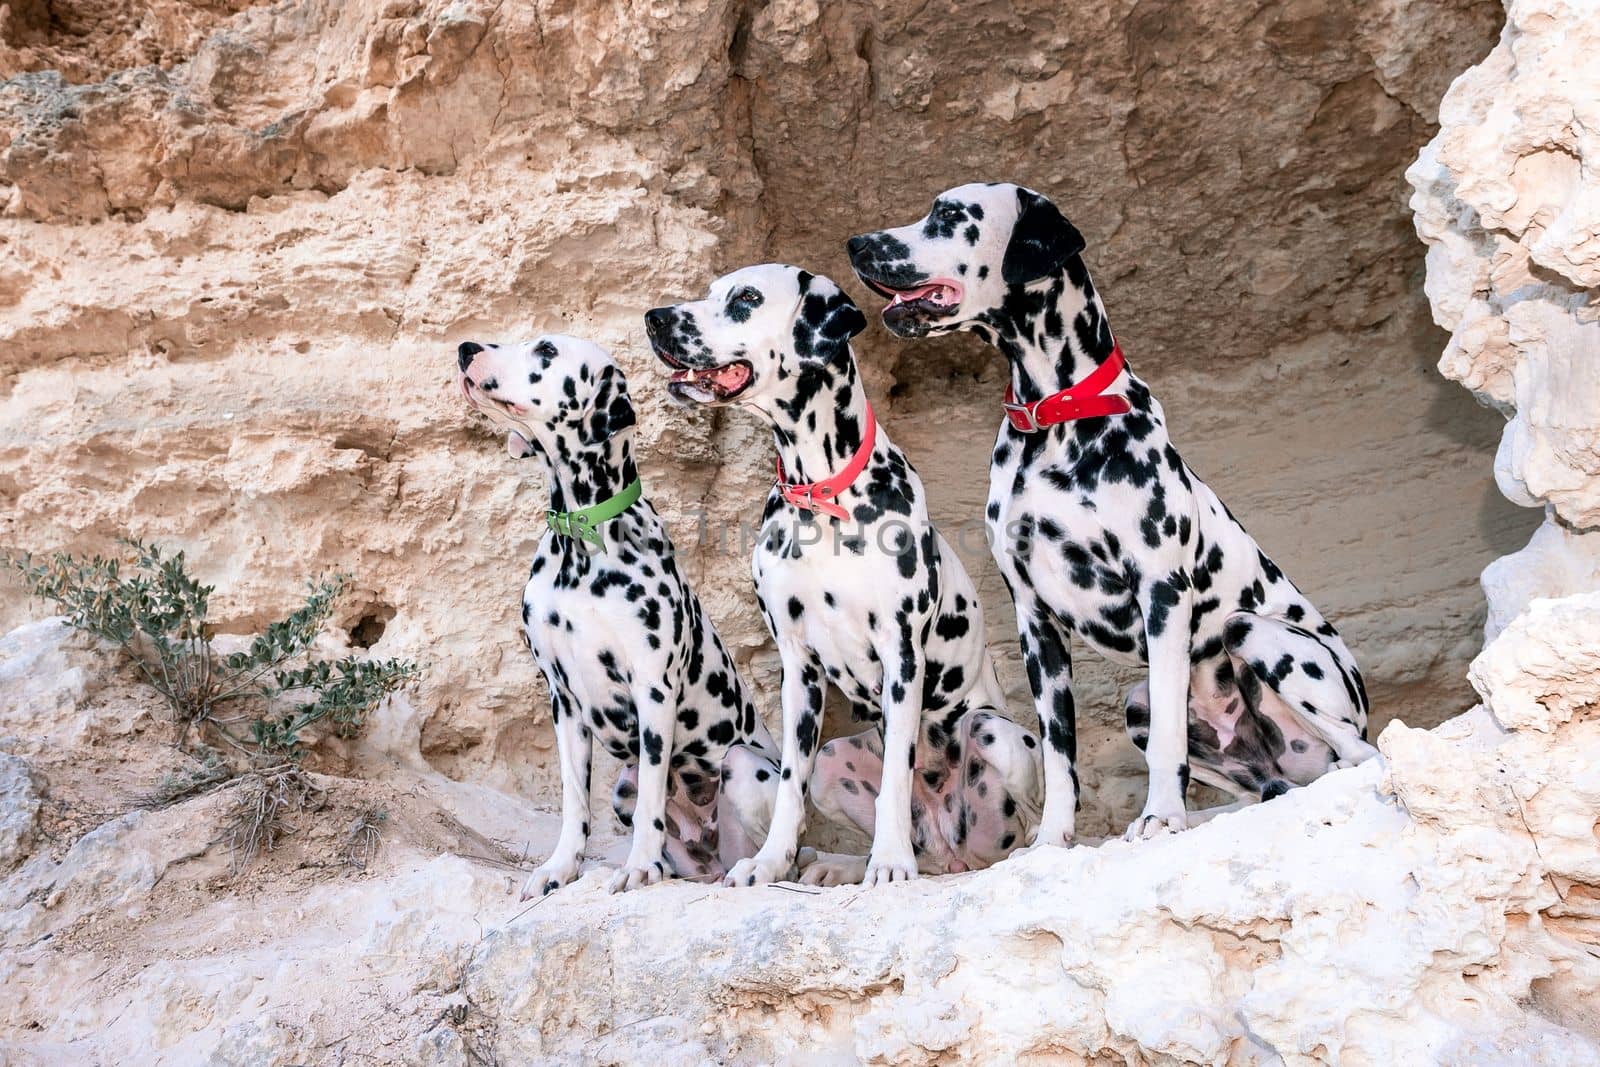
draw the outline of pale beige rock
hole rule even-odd
[[[27,856],[35,838],[41,801],[39,784],[25,761],[19,757],[0,751],[0,872],[6,872]]]
[[[12,945],[26,944],[93,915],[98,922],[131,908],[138,908],[147,894],[172,865],[203,855],[212,843],[213,829],[202,819],[193,819],[181,834],[169,821],[155,819],[144,812],[136,811],[106,823],[80,839],[59,863],[44,854],[36,857],[5,882],[0,894],[0,938]]]
[[[89,641],[76,637],[61,618],[52,618],[22,626],[0,638],[0,747],[25,755],[48,748],[65,749],[84,746],[109,732],[126,732],[127,724],[106,724],[84,710],[89,697],[95,692],[96,659],[104,657]]]
[[[1492,640],[1536,598],[1556,598],[1580,591],[1600,589],[1600,536],[1575,531],[1556,520],[1547,519],[1524,548],[1494,561],[1484,569],[1481,581],[1490,610],[1485,625],[1485,640]]]
[[[1510,415],[1495,462],[1496,480],[1509,499],[1529,507],[1548,505],[1562,522],[1579,530],[1600,526],[1600,378],[1593,371],[1600,354],[1600,317],[1592,297],[1600,281],[1600,187],[1592,176],[1600,151],[1600,68],[1594,45],[1600,27],[1590,4],[1533,0],[1510,4],[1501,44],[1487,60],[1455,81],[1440,108],[1441,130],[1408,172],[1418,233],[1429,243],[1427,286],[1436,322],[1453,332],[1440,369]]]
[[[1509,729],[1548,731],[1575,718],[1589,720],[1600,718],[1592,689],[1593,680],[1600,676],[1600,631],[1594,628],[1600,620],[1600,592],[1552,600],[1534,600],[1474,662],[1469,677],[1498,722]],[[1525,680],[1538,678],[1544,687],[1532,688]]]

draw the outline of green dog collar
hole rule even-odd
[[[547,511],[547,522],[551,530],[558,534],[587,542],[597,549],[604,547],[599,525],[616,517],[641,498],[642,492],[641,480],[637,478],[617,494],[593,506],[572,512]]]

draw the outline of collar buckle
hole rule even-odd
[[[776,465],[777,476],[776,487],[785,501],[797,508],[826,515],[840,521],[848,520],[849,512],[837,502],[837,498],[851,487],[868,465],[873,451],[877,428],[876,419],[869,402],[865,408],[865,429],[862,442],[844,469],[829,478],[809,483],[788,483],[780,456]]]
[[[1002,405],[1006,410],[1012,424],[1018,431],[1026,433],[1034,433],[1042,429],[1035,414],[1034,405],[1006,402]]]

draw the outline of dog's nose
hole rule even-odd
[[[460,370],[464,373],[470,365],[475,355],[483,350],[483,345],[470,341],[464,341],[458,347],[458,363]]]
[[[660,339],[669,332],[674,312],[671,307],[659,307],[647,311],[644,317],[648,336],[653,339]]]
[[[847,253],[852,262],[866,255],[870,244],[869,235],[863,234],[851,237],[846,241]]]

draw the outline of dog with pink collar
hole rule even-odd
[[[981,605],[963,564],[929,520],[923,483],[868,403],[848,342],[867,325],[860,311],[834,282],[789,265],[747,267],[714,281],[704,299],[653,309],[644,317],[654,352],[670,373],[668,392],[685,405],[746,407],[771,426],[779,478],[768,495],[751,567],[758,597],[783,667],[781,759],[769,831],[758,853],[733,865],[726,884],[751,886],[794,876],[808,792],[823,815],[855,825],[873,838],[869,857],[825,857],[807,866],[802,880],[822,884],[857,881],[872,885],[989,866],[1025,842],[1043,803],[1039,741],[1002,714],[1003,696],[986,645]],[[879,726],[820,745],[826,690],[833,687],[861,717]]]

